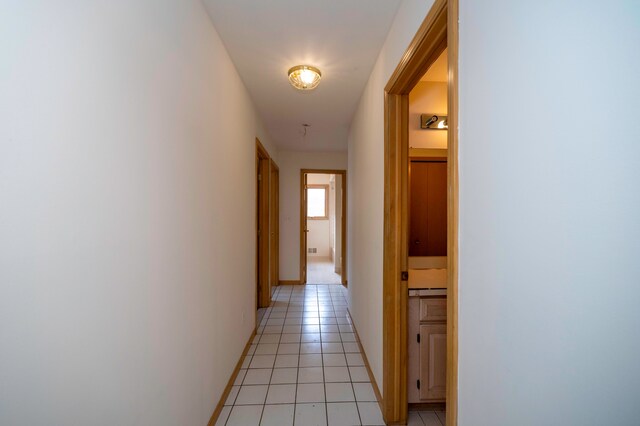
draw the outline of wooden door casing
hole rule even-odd
[[[301,169],[300,173],[300,261],[299,284],[306,284],[307,278],[307,219],[307,205],[306,201],[307,191],[307,174],[332,174],[341,176],[342,186],[342,194],[341,237],[341,273],[343,286],[347,284],[346,275],[347,277],[347,187],[347,174],[346,170],[329,169]]]
[[[257,218],[256,225],[257,256],[256,260],[257,298],[257,308],[265,308],[269,306],[271,301],[270,278],[269,269],[270,271],[270,240],[269,236],[270,228],[270,191],[269,184],[271,175],[270,170],[270,158],[267,151],[262,145],[259,140],[256,140],[256,182]]]
[[[307,209],[308,207],[307,202],[308,192],[307,194],[308,184],[308,174],[303,172],[302,179],[303,179],[302,184],[303,189],[302,194],[303,198],[301,202],[303,207],[302,208],[301,219],[302,223],[301,225],[303,230],[301,244],[302,242],[303,247],[301,251],[301,271],[300,269],[301,284],[307,284],[307,252],[308,232],[309,232],[307,223],[308,217]]]
[[[270,206],[270,219],[271,223],[270,238],[270,285],[273,292],[273,286],[277,286],[279,282],[279,168],[272,159],[270,163],[271,169],[270,191],[271,195]]]

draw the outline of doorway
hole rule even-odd
[[[385,134],[384,223],[383,294],[383,375],[384,379],[382,405],[383,416],[388,424],[406,424],[408,411],[407,386],[408,342],[409,244],[409,94],[444,50],[447,49],[447,114],[448,118],[447,147],[447,190],[446,299],[446,314],[439,320],[447,323],[438,333],[442,335],[446,329],[446,351],[439,352],[446,367],[446,425],[452,426],[457,424],[457,385],[458,379],[457,346],[458,290],[457,286],[458,218],[458,137],[457,133],[458,113],[457,87],[458,51],[458,0],[436,0],[385,88]],[[441,251],[441,244],[433,250]]]
[[[340,284],[347,285],[346,268],[346,170],[318,170],[302,169],[301,173],[300,196],[300,284]]]
[[[270,287],[273,291],[273,287],[278,285],[279,281],[279,168],[272,158],[270,161],[270,218],[270,249],[269,253],[270,261]]]
[[[278,221],[279,213],[279,171],[278,167],[260,141],[256,138],[256,248],[256,309],[269,308],[273,288],[278,282],[278,275],[279,227]],[[258,321],[260,316],[259,310]]]

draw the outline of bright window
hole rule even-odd
[[[311,219],[328,219],[328,185],[307,185],[307,217]]]

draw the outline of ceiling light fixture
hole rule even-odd
[[[303,90],[311,90],[318,86],[322,75],[319,69],[308,65],[298,65],[289,69],[288,73],[289,81],[296,89]]]

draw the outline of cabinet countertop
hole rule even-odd
[[[426,288],[419,289],[415,289],[411,288],[410,290],[409,288],[409,297],[430,296],[446,296],[447,294],[447,290],[445,289],[424,289]]]

